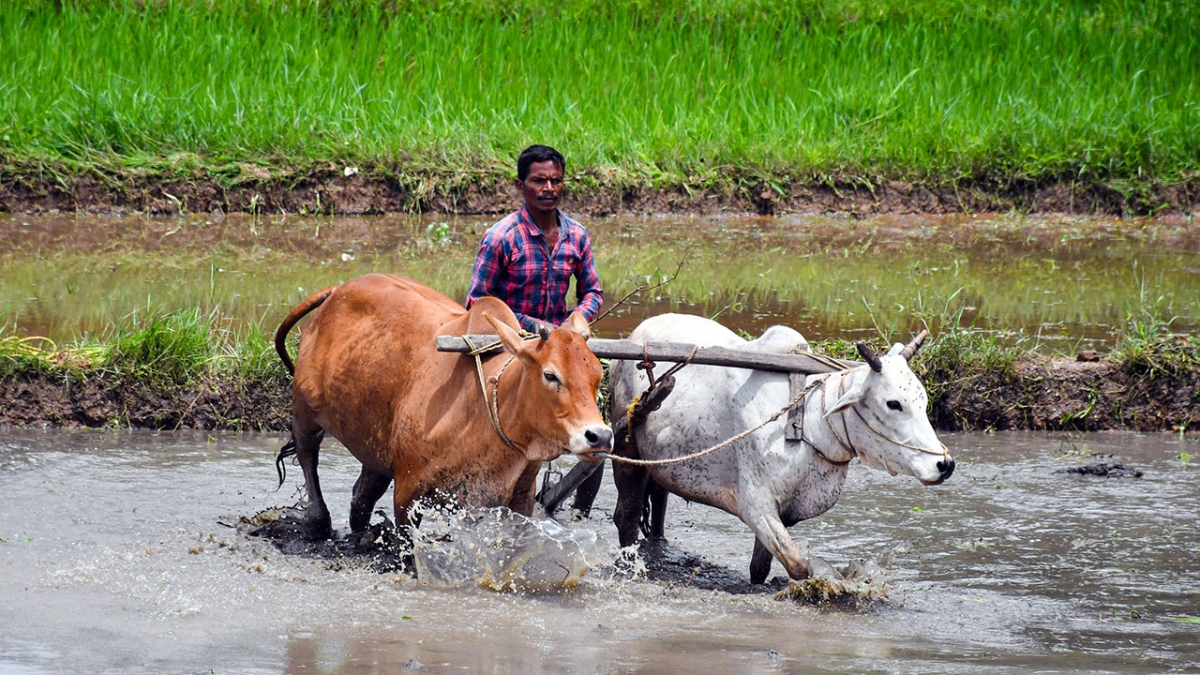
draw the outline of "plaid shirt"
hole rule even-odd
[[[514,312],[523,328],[533,332],[541,322],[558,326],[566,321],[572,311],[565,306],[572,275],[576,278],[577,308],[590,323],[595,319],[604,300],[593,257],[589,235],[580,224],[559,212],[559,237],[552,254],[548,256],[543,234],[523,207],[493,225],[484,235],[475,263],[466,303],[468,308],[479,298],[493,296],[503,300]]]

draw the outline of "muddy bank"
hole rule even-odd
[[[347,175],[348,168],[334,165],[303,171],[276,171],[260,166],[236,166],[221,176],[203,173],[175,178],[93,168],[82,174],[40,165],[0,167],[0,212],[79,212],[92,213],[139,212],[153,214],[208,213],[384,214],[395,213],[495,214],[510,211],[515,194],[508,179],[468,172],[451,175],[405,175],[391,169]],[[613,180],[601,175],[575,175],[566,203],[567,210],[591,216],[651,213],[848,213],[852,214],[1051,213],[1127,215],[1200,215],[1200,180],[1168,184],[1086,183],[981,180],[921,185],[903,181],[845,176],[784,179],[734,175],[717,184],[638,185]]]
[[[938,430],[1106,430],[1171,431],[1200,428],[1200,373],[1141,372],[1104,361],[1086,363],[1058,358],[1029,357],[1019,361],[1012,372],[925,381],[933,402],[930,419]],[[211,378],[193,384],[154,386],[127,375],[102,372],[79,377],[59,374],[16,374],[0,379],[0,426],[124,427],[158,429],[257,430],[286,432],[290,423],[289,383],[280,380],[256,381]]]

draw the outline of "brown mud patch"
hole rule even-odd
[[[1178,431],[1200,428],[1200,372],[1177,373],[1155,372],[1125,367],[1109,361],[1083,362],[1063,358],[1027,357],[1017,362],[1011,372],[984,374],[925,384],[935,395],[929,419],[938,430],[1057,430],[1080,431],[1123,430],[1142,431]]]
[[[1144,372],[1106,361],[1080,362],[1061,358],[1031,357],[1020,360],[1010,372],[979,374],[925,382],[933,400],[929,417],[935,428],[946,431],[968,430],[1173,431],[1200,429],[1200,373]],[[242,379],[212,377],[184,385],[155,385],[129,375],[107,372],[72,375],[37,372],[11,374],[0,379],[0,425],[71,427],[126,427],[165,430],[185,429],[278,431],[282,445],[290,425],[290,385],[284,381],[249,381]]]
[[[498,177],[467,174],[398,176],[364,172],[346,177],[344,168],[332,165],[307,171],[281,174],[262,167],[243,167],[229,175],[194,174],[181,178],[136,174],[93,168],[81,176],[39,165],[0,167],[0,212],[27,213],[81,212],[86,213],[134,212],[163,215],[184,213],[327,214],[351,215],[397,213],[492,214],[510,211],[514,195],[511,182]],[[922,185],[898,180],[871,181],[852,177],[833,177],[826,180],[768,181],[751,177],[732,177],[721,185],[636,185],[617,183],[603,176],[576,175],[564,205],[570,211],[591,216],[654,213],[716,214],[838,213],[852,214],[1057,213],[1121,215],[1200,215],[1200,180],[1166,184],[1093,183],[973,182]]]

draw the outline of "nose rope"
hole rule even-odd
[[[938,442],[941,447],[940,452],[902,442],[886,435],[878,430],[873,426],[869,422],[856,407],[852,407],[852,409],[866,427],[876,435],[891,443],[927,454],[935,455],[945,457],[948,455],[948,449],[944,443]]]
[[[498,387],[500,378],[510,364],[515,360],[515,356],[511,356],[492,379],[493,385],[493,392],[490,401],[486,390],[485,379],[480,348],[476,348],[467,335],[462,335],[463,339],[471,349],[471,353],[474,357],[484,403],[488,413],[489,419],[497,435],[508,447],[526,457],[526,452],[506,436],[501,427],[498,416]],[[488,349],[487,345],[483,349]]]

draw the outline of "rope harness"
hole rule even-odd
[[[497,435],[508,447],[525,457],[525,451],[515,444],[503,431],[500,424],[498,414],[498,393],[499,379],[516,357],[512,355],[491,379],[493,386],[492,397],[489,399],[485,383],[486,379],[482,364],[482,355],[495,349],[499,342],[477,347],[466,334],[463,338],[471,349],[469,353],[475,360],[478,377],[485,406],[491,423]]]
[[[646,460],[620,456],[610,453],[597,453],[616,462],[640,466],[664,466],[694,460],[713,453],[745,438],[774,422],[797,405],[803,403],[810,392],[825,385],[832,375],[839,374],[838,387],[839,399],[844,392],[845,376],[850,370],[832,359],[827,359],[828,364],[838,367],[836,373],[826,373],[793,395],[787,403],[759,424],[705,449],[691,454],[673,458]],[[488,396],[482,362],[482,355],[495,349],[500,342],[477,346],[464,334],[463,339],[471,349],[468,353],[474,357],[484,403],[491,423],[497,435],[508,447],[524,456],[526,452],[508,438],[501,427],[498,414],[498,395],[499,379],[516,357],[512,355],[492,378],[492,396]],[[852,444],[845,411],[841,411],[843,437],[837,430],[833,421],[828,422],[830,431],[841,448],[851,456],[845,460],[832,460],[801,435],[800,442],[808,444],[818,456],[833,465],[846,465],[859,454]],[[887,435],[875,428],[863,415],[855,404],[848,408],[854,412],[865,427],[877,436],[890,443],[921,452],[945,457],[948,453],[946,446],[939,442],[940,452],[902,442]],[[636,367],[645,371],[652,388],[656,380],[653,374],[654,364],[646,353]],[[694,347],[685,360],[672,366],[662,377],[670,376],[690,363],[698,347]],[[821,398],[822,417],[828,417],[827,396],[823,394]],[[522,334],[525,339],[539,337]]]
[[[834,373],[827,373],[810,383],[797,393],[782,407],[761,423],[713,446],[685,456],[655,460],[646,460],[624,457],[608,453],[604,455],[613,461],[640,466],[659,466],[679,463],[699,458],[717,451],[745,438],[775,421],[788,411],[805,400],[808,394],[818,387],[823,387]],[[829,429],[838,443],[851,457],[845,460],[832,460],[801,435],[800,442],[808,444],[818,456],[833,465],[846,465],[859,453],[850,442],[850,435],[845,411],[841,411],[844,438],[838,432],[834,423],[830,420]],[[849,409],[855,413],[866,428],[879,437],[892,444],[926,453],[945,457],[949,451],[945,445],[939,442],[942,450],[938,452],[899,441],[883,433],[870,424],[854,404]],[[839,364],[838,398],[844,393],[845,376],[850,370]],[[826,396],[821,395],[822,417],[828,416]],[[673,368],[672,373],[679,368],[681,364]],[[639,364],[641,370],[644,364]]]

